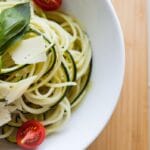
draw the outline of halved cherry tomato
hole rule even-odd
[[[62,2],[62,0],[33,0],[35,3],[36,4],[42,9],[46,11],[50,11],[55,10],[59,8]]]
[[[35,148],[42,143],[45,138],[45,129],[43,125],[38,121],[34,120],[30,120],[30,121],[25,122],[18,130],[16,138],[17,142],[18,145],[22,147],[27,149],[31,149]]]

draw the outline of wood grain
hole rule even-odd
[[[124,86],[122,92],[121,96],[120,101],[114,114],[113,115],[111,120],[101,135],[97,139],[89,148],[89,150],[148,150],[148,125],[147,114],[148,110],[147,99],[147,25],[146,20],[147,22],[146,9],[147,7],[146,0],[114,0],[113,3],[114,5],[122,25],[123,30],[125,38],[126,50],[126,70]]]

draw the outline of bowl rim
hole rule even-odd
[[[100,126],[98,130],[97,128],[97,133],[91,137],[91,141],[90,139],[89,141],[84,144],[86,144],[85,149],[87,149],[88,148],[90,144],[92,144],[95,139],[100,135],[101,135],[102,132],[110,120],[113,114],[113,112],[114,112],[119,101],[119,99],[121,92],[123,84],[125,72],[125,49],[124,40],[123,33],[120,22],[119,21],[118,17],[112,3],[111,4],[111,0],[103,0],[103,4],[104,2],[105,4],[109,10],[110,12],[113,17],[113,21],[115,22],[115,25],[117,29],[118,37],[119,35],[118,41],[119,39],[118,44],[119,42],[121,49],[120,47],[121,56],[122,54],[121,59],[121,67],[122,65],[120,72],[121,79],[120,86],[118,89],[118,92],[116,96],[118,98],[114,100],[115,102],[115,104],[109,112],[108,117],[107,115],[107,119],[102,126],[101,128]]]
[[[99,128],[99,130],[95,136],[93,136],[92,140],[88,143],[87,144],[86,148],[87,148],[102,134],[102,130],[103,132],[105,128],[108,124],[111,119],[114,112],[117,106],[120,99],[120,97],[123,86],[125,74],[125,43],[124,39],[123,32],[120,22],[114,7],[111,1],[112,0],[105,0],[102,2],[106,3],[106,4],[111,12],[112,16],[113,14],[114,20],[115,21],[119,36],[120,41],[119,42],[121,47],[120,50],[122,54],[122,68],[121,72],[122,78],[119,89],[119,91],[117,96],[118,98],[115,103],[115,108],[114,106],[110,112],[109,111],[110,115],[108,117],[107,121],[104,123],[102,128]]]

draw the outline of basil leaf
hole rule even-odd
[[[28,31],[28,27],[24,27],[26,28],[24,29],[18,34],[14,37],[7,41],[0,49],[0,55],[2,55],[9,46],[14,43],[18,41],[18,40],[22,40],[21,39],[25,32],[26,33]]]
[[[29,24],[30,20],[30,16],[31,12],[30,11],[30,7],[29,3],[22,3],[24,4],[19,4],[13,7],[6,9],[5,10],[1,12],[0,17],[0,52],[3,51],[4,51],[4,46],[5,48],[7,43],[11,43],[11,39],[13,40],[19,36],[17,36],[19,33],[20,38],[23,35],[22,32]]]

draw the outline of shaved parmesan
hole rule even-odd
[[[0,84],[0,99],[4,99],[7,95],[9,93],[10,87],[8,84],[2,84],[4,83]]]
[[[11,119],[10,113],[7,108],[3,107],[5,108],[0,108],[0,126],[2,126],[12,120]]]
[[[2,126],[9,122],[10,120],[11,122],[11,114],[10,113],[14,112],[17,108],[18,107],[14,106],[9,105],[11,106],[6,106],[6,103],[4,102],[0,102],[0,126]]]
[[[7,123],[11,120],[10,112],[9,111],[5,105],[5,103],[4,102],[0,102],[0,126],[2,126]]]
[[[39,62],[43,62],[47,60],[47,58],[45,48],[45,42],[42,36],[36,36],[38,37],[34,37],[29,39],[24,40],[20,43],[14,46],[9,51],[10,54],[16,65],[17,64],[21,65],[26,64],[34,64]]]
[[[34,81],[36,78],[36,76],[31,76],[33,77],[30,77],[26,79],[20,81],[16,83],[15,82],[12,88],[10,88],[8,95],[4,98],[7,100],[7,104],[9,104],[13,102],[22,96],[26,91],[29,87]]]

